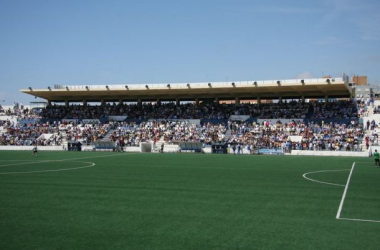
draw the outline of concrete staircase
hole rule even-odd
[[[364,131],[364,136],[361,146],[363,151],[366,151],[365,139],[364,138],[367,136],[371,138],[373,130],[370,129],[366,130],[367,126],[367,121],[372,122],[373,120],[377,123],[375,124],[380,124],[380,114],[374,114],[374,107],[370,105],[366,106],[366,116],[362,118],[363,120],[363,128],[365,132]],[[370,142],[370,146],[378,146],[375,144],[371,143],[371,140]],[[378,103],[376,104],[375,102],[375,106],[379,104]],[[379,132],[378,135],[380,136]],[[380,129],[375,129],[378,130]]]
[[[109,130],[105,136],[101,139],[99,140],[102,141],[109,141],[110,136],[112,135],[115,130],[116,132],[116,129],[113,129]]]
[[[229,127],[225,134],[225,137],[223,138],[229,138],[231,135],[231,130]]]
[[[164,136],[161,136],[160,138],[153,147],[152,150],[153,153],[159,153],[160,149],[161,149],[161,145],[164,144],[164,150],[165,152],[165,147],[168,145],[165,143]]]

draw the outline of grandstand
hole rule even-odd
[[[315,79],[303,79],[252,81],[168,84],[93,85],[83,86],[57,86],[45,90],[29,88],[21,92],[46,99],[48,105],[37,114],[29,115],[28,111],[18,112],[20,118],[15,122],[2,124],[7,130],[1,138],[0,144],[21,146],[34,141],[43,146],[56,146],[65,145],[69,141],[80,141],[86,149],[103,150],[115,150],[115,145],[119,145],[127,151],[141,152],[140,143],[151,143],[151,152],[159,152],[158,145],[165,144],[166,152],[229,152],[233,150],[213,150],[218,145],[228,145],[229,149],[234,145],[240,145],[242,153],[268,153],[306,151],[356,152],[367,152],[367,135],[371,145],[376,144],[374,136],[363,127],[363,120],[358,118],[368,115],[369,105],[362,100],[356,101],[352,98],[354,93],[347,76],[343,74],[342,77],[334,77]]]
[[[119,104],[126,102],[136,102],[140,104],[145,101],[162,101],[173,100],[178,105],[180,101],[194,101],[198,104],[202,100],[213,100],[217,102],[221,100],[234,100],[237,104],[242,100],[249,100],[254,99],[259,103],[264,99],[293,99],[318,98],[349,98],[352,94],[352,89],[349,83],[349,77],[344,74],[340,77],[310,79],[296,79],[253,81],[216,82],[200,83],[183,83],[149,84],[109,85],[79,85],[75,86],[65,85],[55,85],[54,88],[49,87],[46,89],[34,89],[30,86],[29,89],[21,89],[20,91],[27,94],[44,99],[50,104],[54,102],[63,103],[67,106],[72,102],[81,102],[85,105],[90,102],[119,102]]]

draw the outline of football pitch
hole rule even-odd
[[[195,154],[158,154],[87,152],[48,152],[40,151],[38,157],[32,156],[30,151],[0,151],[0,249],[8,250],[21,249],[79,249],[103,250],[122,249],[219,249],[380,249],[380,168],[374,168],[374,158],[223,155]]]

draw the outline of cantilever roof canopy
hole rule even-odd
[[[55,86],[54,88],[40,89],[20,89],[21,92],[45,99],[52,102],[83,102],[115,101],[158,100],[190,100],[212,98],[225,99],[232,100],[236,98],[245,99],[254,99],[259,98],[263,99],[294,98],[324,98],[327,96],[330,98],[347,98],[351,96],[352,90],[348,83],[348,77],[344,75],[338,78],[300,79],[260,81],[217,82],[203,83],[147,84],[105,85]]]

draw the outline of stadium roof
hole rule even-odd
[[[114,85],[81,85],[77,86],[63,85],[55,85],[54,88],[40,89],[20,89],[21,92],[45,99],[52,102],[80,102],[85,101],[89,102],[110,101],[132,101],[141,100],[145,101],[154,100],[190,100],[212,98],[227,99],[232,100],[236,98],[243,99],[254,99],[259,98],[263,99],[294,98],[324,98],[327,96],[330,98],[345,98],[350,97],[352,93],[352,89],[349,84],[347,75],[342,75],[344,77],[330,78],[281,80],[257,81],[216,82],[194,83],[142,84]]]

